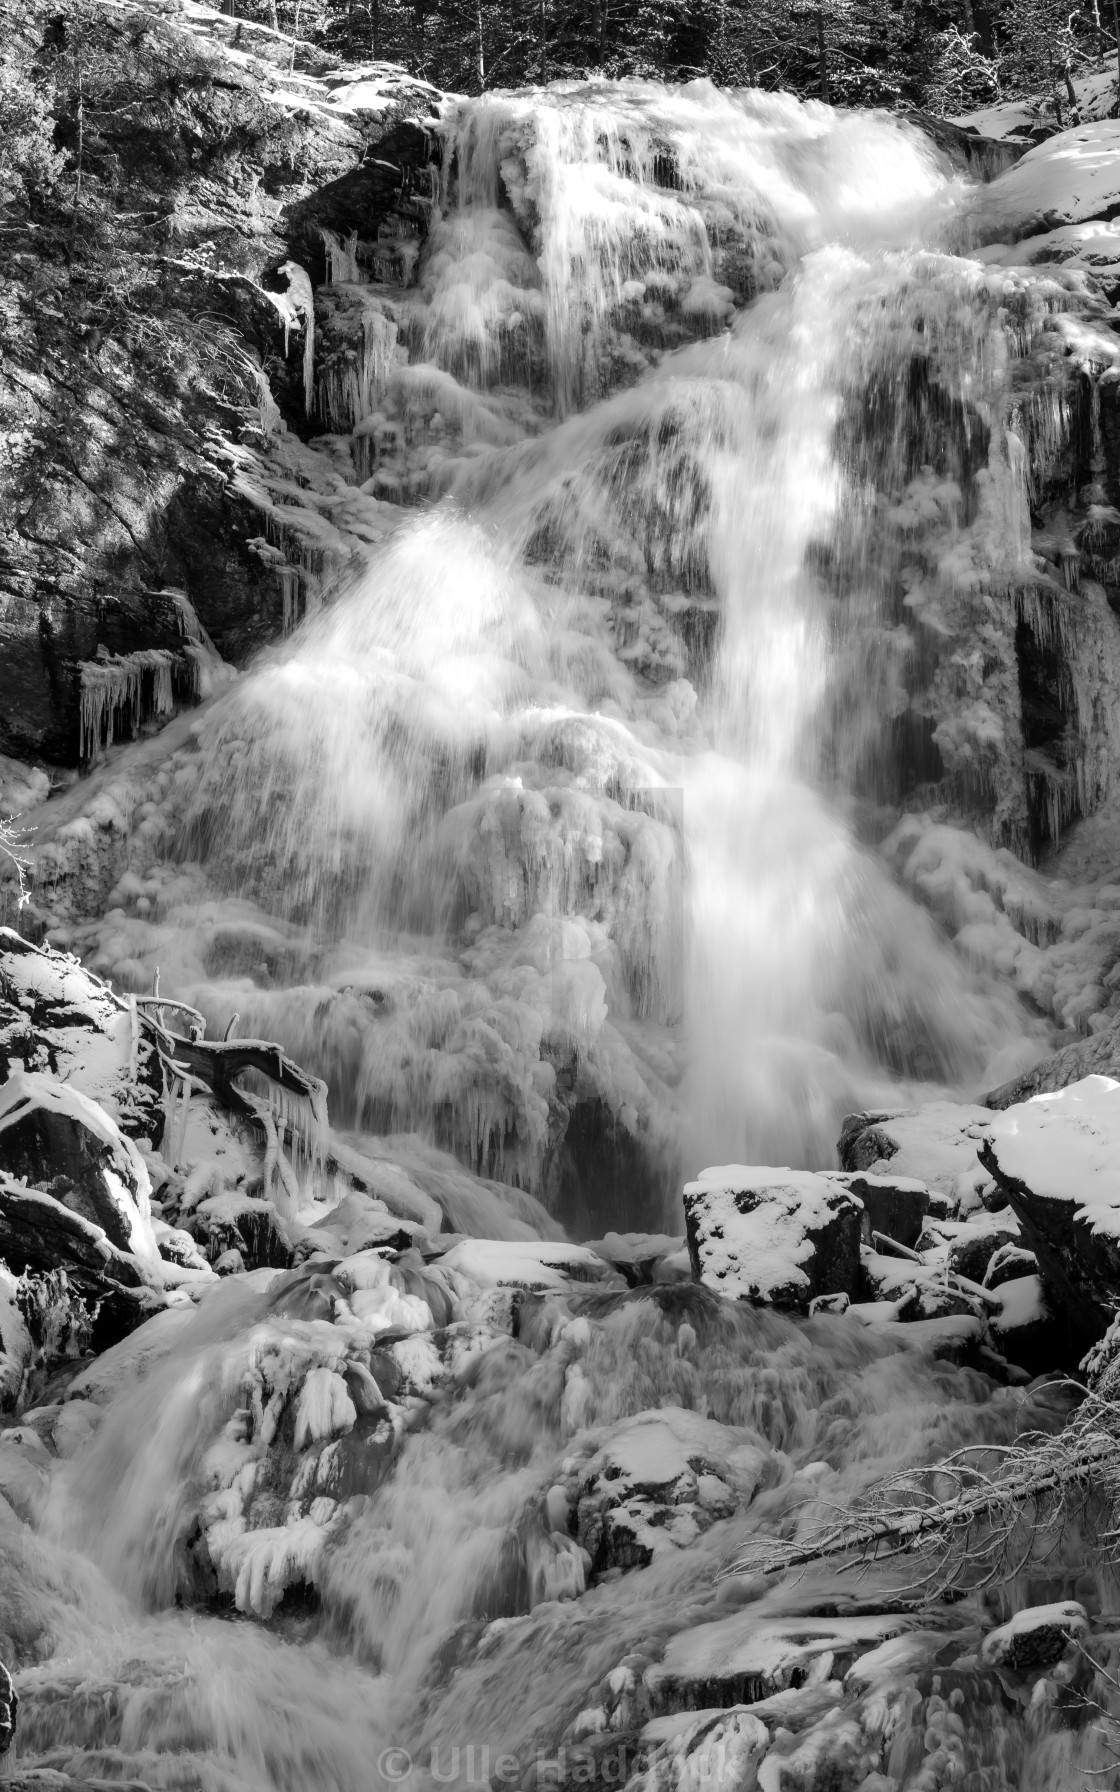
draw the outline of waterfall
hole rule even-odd
[[[915,682],[937,662],[939,575],[902,597],[904,546],[949,569],[948,593],[1007,553],[999,504],[1023,503],[1023,474],[993,423],[1006,353],[1000,291],[944,249],[965,191],[918,136],[884,116],[840,113],[780,96],[622,83],[456,103],[445,112],[443,185],[414,290],[342,283],[335,257],[329,296],[360,302],[360,341],[393,341],[352,420],[356,482],[426,499],[342,592],[207,717],[174,824],[180,895],[164,924],[126,922],[128,977],[162,962],[218,1026],[235,1011],[331,1081],[335,1119],[360,1130],[425,1133],[477,1172],[529,1189],[576,1228],[672,1223],[680,1177],[715,1159],[827,1164],[843,1111],[936,1088],[975,1088],[1032,1045],[1012,1000],[973,974],[896,887],[869,845]],[[966,766],[984,716],[974,703],[951,739]],[[320,380],[335,422],[346,373],[329,356]],[[337,472],[313,521],[341,522]],[[965,520],[962,480],[991,495]],[[309,516],[316,500],[293,488],[287,516]],[[118,915],[104,968],[120,965]],[[911,394],[919,364],[929,403]]]
[[[1046,1026],[960,951],[891,873],[889,856],[944,882],[955,836],[899,814],[981,801],[999,842],[1022,824],[999,752],[1020,698],[998,650],[1031,575],[1025,423],[1007,402],[1014,367],[1063,298],[966,258],[968,193],[914,129],[786,97],[628,81],[447,102],[426,237],[403,234],[416,284],[387,287],[359,238],[332,236],[318,323],[303,293],[308,403],[332,433],[246,461],[241,488],[267,506],[271,540],[321,543],[326,600],[207,709],[162,763],[136,758],[130,869],[76,944],[123,985],[193,1003],[218,1033],[274,1040],[327,1085],[338,1161],[404,1191],[418,1222],[509,1244],[680,1226],[680,1181],[712,1162],[829,1166],[845,1111],[976,1091],[1040,1053]],[[756,1532],[789,1535],[816,1501],[842,1506],[887,1470],[1061,1422],[1060,1406],[841,1318],[800,1322],[683,1284],[526,1295],[472,1282],[460,1244],[410,1268],[322,1252],[284,1276],[262,1269],[161,1315],[73,1383],[49,1488],[3,1484],[38,1530],[0,1535],[0,1578],[21,1652],[24,1751],[81,1777],[242,1792],[584,1784],[692,1792],[706,1776],[741,1792],[868,1791],[993,1782],[1052,1792],[1108,1765],[1107,1740],[977,1675],[975,1648],[999,1591],[917,1611],[880,1563],[858,1585],[823,1567],[777,1587],[718,1581],[718,1569]],[[575,1540],[577,1514],[633,1460],[633,1538],[609,1569]],[[614,1461],[621,1426],[665,1420],[653,1455],[685,1448],[669,1511],[646,1521],[650,1449]],[[1086,1579],[1074,1536],[1044,1571],[1064,1594]],[[309,1213],[331,1199],[319,1159],[302,1167]],[[1026,871],[995,891],[1027,912]],[[758,1705],[773,1661],[800,1664]],[[282,565],[286,626],[302,581]],[[700,1753],[672,1752],[695,1717]]]

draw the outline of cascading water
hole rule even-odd
[[[917,136],[888,120],[768,96],[626,84],[463,102],[444,113],[444,191],[410,290],[355,288],[376,354],[362,378],[328,385],[333,428],[375,492],[439,500],[402,518],[363,576],[208,711],[166,790],[146,868],[96,930],[98,963],[145,990],[155,969],[219,1029],[233,1016],[329,1080],[333,1123],[443,1197],[454,1228],[515,1239],[549,1232],[546,1208],[583,1234],[676,1222],[680,1174],[717,1161],[826,1165],[845,1109],[996,1079],[1033,1047],[1012,1000],[968,969],[866,845],[906,705],[916,609],[939,602],[934,576],[898,609],[899,542],[925,527],[957,568],[1007,568],[1022,551],[1023,477],[998,428],[1001,323],[978,269],[936,249],[964,195]],[[340,1401],[363,1385],[330,1271],[309,1269],[270,1293],[267,1275],[223,1288],[91,1371],[101,1424],[57,1471],[36,1539],[0,1543],[14,1642],[43,1662],[23,1675],[26,1747],[86,1774],[220,1788],[567,1782],[556,1752],[573,1739],[617,1738],[601,1780],[646,1778],[637,1738],[648,1718],[723,1698],[714,1668],[642,1678],[648,1666],[707,1649],[716,1621],[765,1637],[824,1607],[856,1626],[897,1605],[881,1572],[859,1590],[822,1573],[771,1592],[716,1585],[714,1572],[752,1528],[785,1526],[809,1487],[842,1502],[886,1467],[1014,1432],[1021,1396],[830,1319],[801,1324],[674,1289],[529,1302],[517,1337],[464,1351],[432,1412],[416,1393],[403,1436],[374,1432],[351,1498],[320,1493],[293,1467],[317,1407],[301,1393],[295,1432],[274,1417],[300,1374]],[[681,1407],[769,1466],[753,1505],[596,1587],[548,1505],[611,1424],[657,1407]],[[972,1681],[930,1671],[820,1706],[817,1757],[847,1761],[840,1778],[758,1778],[763,1788],[884,1785],[859,1753],[886,1736],[897,1787],[935,1787],[972,1771],[1055,1792],[1099,1746],[1007,1704],[960,1720]],[[201,1522],[251,1624],[174,1609],[208,1596],[192,1552]],[[931,1663],[976,1641],[975,1597],[929,1621],[902,1610]],[[916,357],[935,399],[916,441],[909,409]],[[488,1179],[473,1203],[433,1147]],[[303,1577],[315,1600],[281,1606],[276,1588]]]

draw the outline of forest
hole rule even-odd
[[[727,86],[755,86],[837,104],[926,109],[949,117],[1020,95],[1044,95],[1059,128],[1076,117],[1075,77],[1117,55],[1120,38],[1115,0],[953,0],[832,0],[821,6],[806,0],[538,0],[522,6],[507,0],[224,0],[224,10],[334,51],[345,61],[392,59],[444,89],[468,93],[594,75],[680,81],[703,77]]]

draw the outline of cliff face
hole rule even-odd
[[[267,289],[286,290],[285,260],[323,251],[307,197],[340,181],[405,113],[430,105],[427,91],[380,70],[360,87],[317,66],[294,68],[288,42],[200,7],[33,2],[0,8],[5,44],[0,72],[0,160],[11,170],[3,192],[4,285],[0,298],[0,753],[66,767],[89,755],[82,731],[82,666],[139,653],[135,715],[166,713],[172,703],[205,689],[220,659],[236,663],[282,628],[282,590],[267,554],[253,551],[262,519],[231,483],[243,444],[260,441],[261,372],[294,424],[304,422],[299,342],[285,355],[297,314],[284,316]]]

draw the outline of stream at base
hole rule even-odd
[[[508,1241],[660,1230],[680,1235],[680,1183],[710,1163],[831,1166],[843,1114],[989,1088],[1044,1053],[1049,1027],[987,969],[965,961],[876,852],[908,792],[901,748],[919,684],[945,700],[920,726],[965,780],[987,724],[955,674],[949,599],[1030,552],[1025,470],[999,412],[1023,311],[980,266],[950,253],[968,195],[916,134],[890,120],[767,96],[631,83],[462,102],[445,109],[443,185],[410,289],[336,278],[325,294],[360,318],[359,398],[338,391],[318,453],[336,467],[336,527],[353,486],[383,522],[389,493],[411,495],[364,571],[210,706],[136,824],[158,844],[73,943],[122,987],[175,994],[203,1011],[210,1035],[271,1039],[327,1082],[334,1131],[440,1203],[446,1231]],[[856,1577],[821,1569],[769,1588],[719,1574],[748,1535],[792,1529],[815,1501],[844,1505],[885,1472],[1062,1420],[1054,1391],[1005,1386],[837,1318],[802,1321],[725,1302],[691,1285],[590,1289],[569,1281],[505,1313],[481,1269],[418,1268],[381,1330],[394,1363],[355,1368],[363,1285],[342,1248],[289,1272],[239,1275],[96,1360],[40,1426],[54,1441],[0,1532],[3,1627],[21,1668],[21,1753],[78,1779],[238,1792],[481,1785],[738,1792],[1063,1792],[1112,1759],[1103,1734],[978,1672],[981,1628],[1027,1603],[1077,1596],[1095,1615],[1114,1603],[1071,1534],[1048,1564],[1000,1588],[923,1610],[882,1567]],[[631,1476],[641,1536],[630,1555],[587,1547],[600,1480]],[[672,1413],[656,1448],[682,1455],[674,1495],[653,1497],[629,1420]],[[312,1226],[329,1201],[315,1165],[304,1168],[301,1219]],[[750,1712],[688,1742],[693,1712]],[[327,1442],[348,1399],[347,1449]]]

